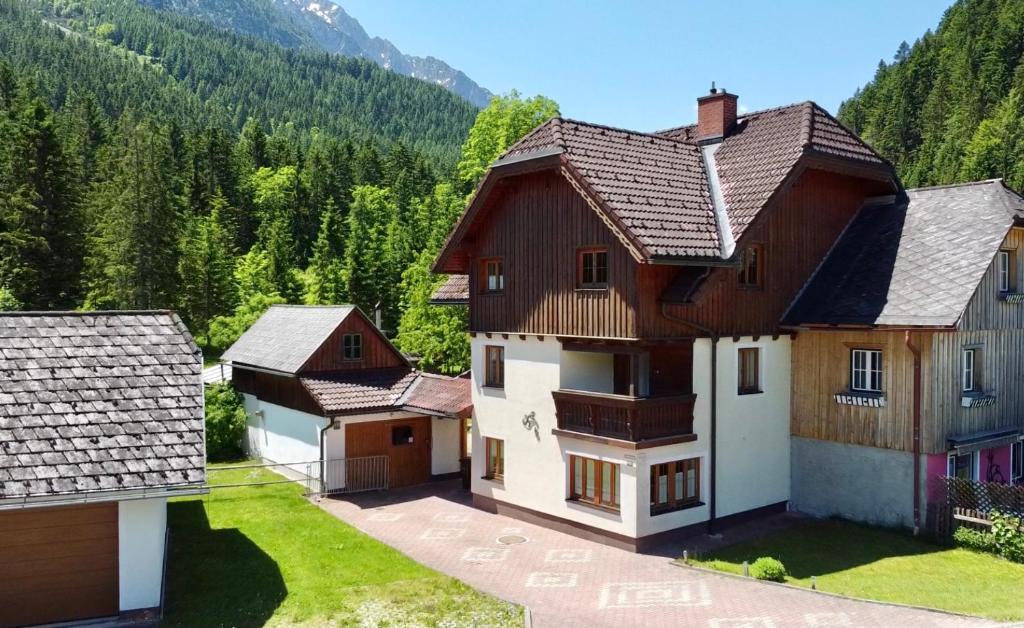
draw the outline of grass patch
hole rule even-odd
[[[521,626],[521,609],[476,591],[458,581],[431,570],[322,511],[302,497],[300,488],[292,483],[269,486],[219,489],[209,498],[190,498],[170,502],[168,513],[171,536],[165,624],[169,626],[317,626],[340,625],[377,626]],[[211,483],[234,483],[281,479],[265,470],[238,470],[211,474]]]
[[[753,562],[758,556],[772,556],[782,561],[789,573],[786,583],[809,587],[811,576],[815,576],[818,590],[868,599],[929,607],[1006,621],[1024,621],[1024,566],[989,555],[958,548],[946,548],[901,532],[864,526],[841,521],[830,520],[810,522],[758,539],[728,547],[691,561],[696,565],[732,573],[742,573],[742,561]]]

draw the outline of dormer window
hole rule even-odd
[[[578,250],[577,269],[577,284],[579,289],[596,290],[607,289],[609,280],[608,257],[607,248],[588,248]]]
[[[744,251],[738,276],[738,282],[741,287],[750,288],[759,288],[763,286],[764,263],[764,248],[762,244],[753,244]]]
[[[362,335],[358,333],[352,333],[343,335],[343,358],[346,360],[358,360],[362,359]]]
[[[481,261],[482,293],[503,293],[505,285],[504,278],[503,262],[502,258],[490,258]]]

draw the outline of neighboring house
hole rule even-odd
[[[784,326],[782,319],[854,218],[903,193],[892,165],[812,102],[738,116],[736,96],[715,90],[698,101],[698,124],[656,133],[641,133],[555,118],[534,130],[495,161],[445,245],[433,270],[452,275],[435,296],[435,303],[469,303],[474,417],[472,432],[473,503],[631,548],[785,508],[792,497],[791,473],[806,472],[791,456],[791,418],[808,391],[796,386],[793,373],[803,333]]]
[[[356,306],[298,306],[274,305],[222,355],[222,360],[231,363],[233,384],[244,395],[248,424],[248,449],[251,454],[323,480],[326,490],[342,490],[348,485],[345,466],[330,462],[387,455],[389,462],[389,487],[400,487],[458,474],[465,451],[466,422],[472,412],[469,380],[419,373]]]
[[[795,508],[823,515],[835,514],[890,525],[919,526],[924,523],[923,504],[941,497],[939,478],[947,475],[988,482],[1022,482],[1021,432],[1024,425],[1024,303],[1021,282],[1024,259],[1024,200],[998,180],[907,191],[907,196],[863,208],[784,320],[800,329],[793,346],[793,481],[791,501]]]
[[[167,498],[205,492],[205,457],[201,355],[185,327],[173,312],[116,312],[0,313],[0,627],[112,617],[122,614],[146,616],[161,605],[165,556]]]

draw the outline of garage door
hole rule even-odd
[[[35,508],[0,512],[0,626],[7,627],[117,615],[118,611],[118,514],[116,502],[92,505],[39,509]]]
[[[430,480],[431,470],[431,420],[428,416],[415,418],[347,424],[345,437],[346,447],[346,457],[350,459],[368,456],[385,455],[389,457],[389,488],[396,488],[424,483]]]

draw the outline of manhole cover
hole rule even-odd
[[[510,545],[519,544],[527,542],[527,538],[519,535],[505,535],[498,538],[497,541],[498,543],[506,545]]]

